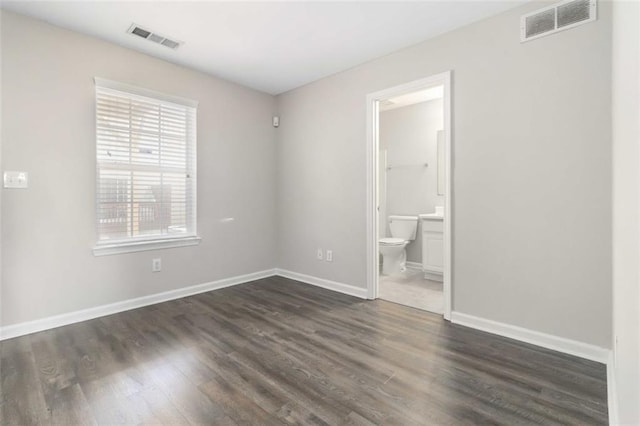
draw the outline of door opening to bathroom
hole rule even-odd
[[[367,221],[367,254],[368,298],[378,298],[443,315],[448,321],[451,311],[451,168],[451,71],[367,95],[368,132],[367,137],[368,168],[367,191],[368,208]]]

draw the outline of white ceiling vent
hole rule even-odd
[[[521,38],[521,42],[527,41],[551,34],[596,20],[596,4],[597,0],[567,0],[551,6],[543,8],[528,14],[521,17],[521,26],[520,30]]]
[[[127,32],[134,35],[138,36],[150,41],[170,48],[175,50],[183,44],[183,42],[173,40],[148,30],[141,27],[133,23],[129,28]]]

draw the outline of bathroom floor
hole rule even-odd
[[[443,314],[444,307],[443,290],[443,283],[424,279],[423,271],[407,269],[407,271],[396,276],[390,276],[380,275],[379,280],[379,298],[392,302],[420,309],[439,314]]]

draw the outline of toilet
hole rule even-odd
[[[418,216],[407,216],[389,215],[389,225],[391,237],[379,239],[379,250],[382,257],[382,275],[394,275],[406,271],[406,247],[411,241],[415,240],[418,220]]]

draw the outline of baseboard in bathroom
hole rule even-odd
[[[417,271],[421,271],[422,269],[422,264],[418,262],[414,262],[406,261],[406,268],[410,270]]]
[[[443,282],[443,275],[441,274],[429,272],[424,272],[424,278],[428,280],[440,282]]]

